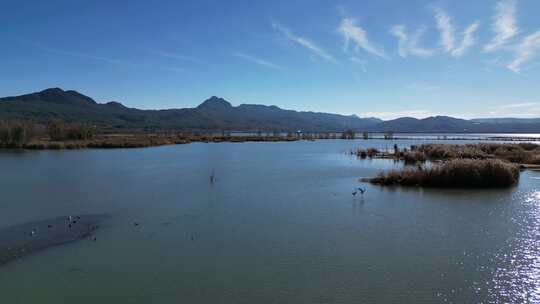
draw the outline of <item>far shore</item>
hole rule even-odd
[[[188,144],[194,142],[213,143],[230,142],[234,143],[251,142],[289,142],[302,140],[341,139],[345,139],[337,135],[332,136],[327,133],[292,135],[200,135],[167,134],[151,133],[146,134],[142,133],[116,133],[114,134],[99,134],[90,139],[80,140],[52,140],[47,137],[32,140],[17,147],[0,147],[6,149],[49,150],[102,148],[103,149],[128,148],[140,148],[170,145]],[[451,137],[441,136],[433,140],[458,141],[456,140],[463,140],[512,141],[510,142],[534,141],[534,138],[512,137],[480,137],[476,138],[464,137]],[[405,137],[394,137],[389,140],[404,140],[425,139],[422,137],[417,137],[407,136]],[[370,137],[368,140],[384,139],[384,138]],[[361,139],[356,136],[355,139]]]
[[[351,140],[355,139],[370,140],[387,140],[391,141],[408,140],[466,141],[523,142],[540,141],[540,137],[532,137],[528,134],[501,134],[496,136],[491,133],[482,134],[478,133],[471,134],[465,133],[461,134],[453,133],[404,133],[354,132],[350,130],[343,132],[267,132],[201,132],[145,132],[135,131],[119,132],[102,130],[99,132],[94,128],[78,125],[71,126],[56,122],[40,129],[24,123],[16,123],[4,129],[4,133],[0,133],[0,149],[53,150],[100,148],[104,149],[125,148],[140,148],[170,145],[188,144],[195,142],[212,143],[229,142],[233,143],[252,142],[288,142],[304,140],[310,141],[327,139]],[[378,155],[378,157],[386,157],[389,155]],[[36,134],[36,129],[40,131],[40,135]]]
[[[105,135],[97,135],[90,139],[82,140],[67,140],[57,141],[46,138],[32,140],[17,147],[4,147],[10,149],[43,150],[77,149],[96,148],[108,149],[123,148],[139,148],[169,145],[187,144],[195,142],[211,143],[230,142],[236,143],[245,142],[287,142],[301,140],[315,140],[310,138],[291,137],[283,136],[190,136],[163,134],[109,134]]]

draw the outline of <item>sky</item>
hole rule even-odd
[[[451,0],[429,1],[417,0],[339,1],[319,0],[229,1],[189,0],[178,1],[30,0],[0,0],[0,96],[13,96],[55,87],[76,90],[101,102],[118,101],[129,107],[152,109],[195,107],[210,96],[221,96],[235,105],[245,103],[276,105],[284,109],[304,110],[389,119],[404,116],[421,118],[436,115],[446,115],[464,118],[500,117],[540,117],[540,0]]]

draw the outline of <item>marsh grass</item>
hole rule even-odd
[[[412,146],[408,149],[397,150],[393,153],[380,153],[375,157],[388,158],[392,158],[403,161],[407,164],[423,163],[427,161],[446,161],[456,159],[471,159],[475,160],[494,159],[499,159],[518,164],[540,164],[540,145],[529,143],[510,144],[482,143],[477,144],[456,145],[452,144],[426,144],[418,146]]]
[[[414,169],[410,168],[399,171],[393,170],[386,173],[381,173],[376,177],[369,179],[370,183],[387,186],[395,185],[410,186],[435,187],[486,188],[508,187],[517,184],[519,180],[519,166],[499,159],[485,159],[481,160],[465,159],[455,159],[427,168],[418,167]]]
[[[370,148],[366,149],[360,149],[354,150],[350,152],[351,155],[355,155],[360,158],[364,159],[369,158],[373,158],[382,156],[382,153],[378,150],[374,148]]]

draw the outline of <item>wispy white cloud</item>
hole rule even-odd
[[[496,13],[493,18],[492,30],[495,34],[495,36],[489,43],[484,46],[484,51],[491,52],[501,48],[505,45],[515,36],[519,33],[519,29],[515,18],[516,8],[517,3],[516,0],[504,0],[497,2],[495,9]]]
[[[466,51],[467,50],[475,44],[475,41],[474,34],[477,30],[479,26],[479,22],[475,22],[469,26],[464,30],[463,35],[463,39],[458,47],[454,48],[451,52],[451,55],[455,57],[459,57],[463,55]]]
[[[527,118],[540,117],[540,102],[528,102],[518,101],[489,107],[481,113],[476,114],[475,118],[499,118],[504,117]]]
[[[503,109],[507,109],[526,108],[540,106],[540,102],[517,102],[519,103],[514,103],[502,105],[498,108]]]
[[[345,49],[347,49],[352,41],[355,45],[355,50],[358,51],[362,49],[367,52],[372,54],[383,58],[387,58],[383,49],[376,46],[371,43],[368,38],[366,31],[356,24],[355,20],[351,18],[344,18],[341,23],[338,29],[338,32],[341,33],[345,41]]]
[[[419,28],[410,38],[406,28],[404,25],[397,25],[391,28],[390,33],[394,36],[398,38],[398,54],[402,57],[407,57],[411,55],[422,57],[427,57],[432,55],[433,51],[419,46],[418,44],[420,39],[425,31],[424,27]]]
[[[379,118],[385,120],[389,120],[404,117],[411,117],[419,119],[438,115],[426,110],[418,109],[420,110],[414,110],[392,111],[380,111],[366,112],[360,113],[360,117],[374,117]]]
[[[278,65],[262,59],[255,57],[251,55],[240,52],[237,52],[233,54],[235,56],[246,60],[264,67],[274,69],[282,69],[282,67]]]
[[[310,40],[306,38],[295,35],[291,30],[281,25],[276,23],[272,23],[272,26],[277,30],[283,33],[287,39],[307,49],[317,56],[328,61],[332,62],[336,62],[336,59],[326,51]]]
[[[197,63],[202,63],[202,61],[194,57],[185,55],[178,53],[165,51],[159,50],[153,50],[153,48],[150,52],[163,57],[185,61],[187,61]]]
[[[454,49],[455,45],[455,38],[454,34],[455,30],[450,17],[447,13],[440,9],[435,9],[435,16],[437,27],[440,33],[440,43],[443,48],[445,52],[450,52]]]
[[[185,72],[186,70],[182,68],[171,66],[154,65],[154,64],[137,63],[124,60],[94,55],[85,53],[77,52],[55,48],[50,47],[39,43],[31,43],[27,44],[37,49],[53,54],[66,56],[85,59],[104,62],[110,64],[126,66],[132,68],[151,68],[165,71],[174,72]]]
[[[515,47],[515,50],[517,57],[506,67],[517,73],[521,72],[522,68],[522,65],[536,57],[537,53],[540,49],[540,30],[526,37]]]
[[[480,23],[477,21],[471,24],[463,31],[461,40],[458,45],[457,39],[459,39],[456,35],[456,28],[451,17],[443,10],[438,7],[435,11],[435,17],[437,28],[440,34],[440,44],[444,52],[448,53],[454,57],[459,57],[465,54],[465,52],[475,44],[474,34],[478,30]]]

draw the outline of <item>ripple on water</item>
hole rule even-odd
[[[492,301],[498,303],[502,302],[517,303],[536,303],[540,302],[540,191],[534,190],[525,193],[521,193],[518,202],[521,202],[516,211],[512,219],[517,227],[516,236],[507,241],[507,246],[500,251],[506,253],[495,256],[499,266],[495,269],[492,283],[490,287],[490,297]]]

